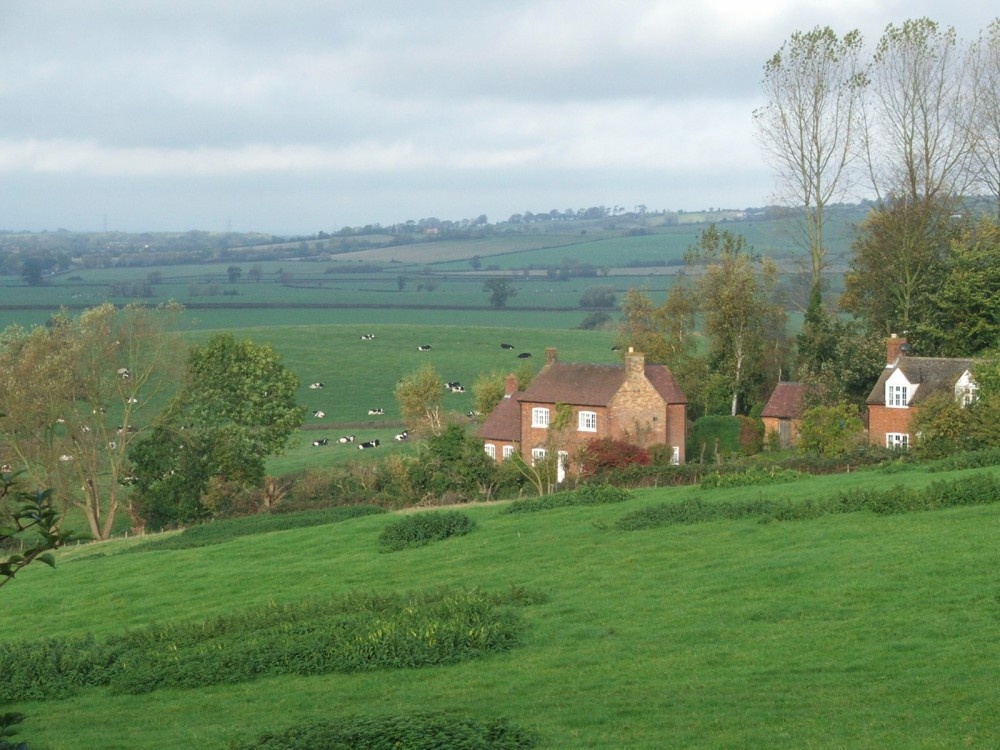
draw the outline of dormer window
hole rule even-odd
[[[908,404],[908,393],[909,389],[907,385],[900,385],[886,384],[886,396],[885,401],[887,407],[905,408]]]

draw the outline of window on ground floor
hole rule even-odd
[[[491,459],[496,460],[496,446],[491,443],[485,443],[485,452]]]
[[[546,450],[543,448],[536,448],[531,451],[532,459],[532,463],[533,467],[535,464],[544,460],[546,456]]]
[[[905,433],[886,433],[886,448],[900,448],[904,449],[908,448],[908,441],[909,435]]]
[[[514,446],[510,445],[504,445],[502,449],[502,459],[508,459],[513,455],[514,451]]]

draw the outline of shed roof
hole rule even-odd
[[[796,382],[778,382],[761,414],[761,418],[794,419],[801,419],[803,411],[805,388],[804,384]]]

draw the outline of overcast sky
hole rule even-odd
[[[872,44],[888,24],[926,15],[971,40],[999,13],[986,2],[951,0],[422,0],[0,0],[0,229],[261,231],[288,234],[424,218],[501,220],[517,212],[575,209],[600,205],[679,210],[764,206],[774,192],[774,179],[753,136],[751,113],[759,103],[763,64],[793,32],[828,25],[840,34],[857,27]]]

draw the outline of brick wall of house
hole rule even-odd
[[[560,443],[558,449],[566,451],[573,455],[574,450],[593,439],[611,437],[611,422],[608,416],[608,410],[604,407],[591,407],[573,407],[573,415],[569,424],[559,437]],[[555,405],[544,403],[521,402],[521,454],[527,463],[531,462],[532,448],[545,447],[550,435],[550,429],[532,427],[532,410],[537,407],[550,409],[550,420],[555,418]],[[592,411],[597,413],[597,432],[580,432],[579,427],[579,411]]]
[[[682,464],[686,462],[687,418],[687,413],[686,404],[671,404],[667,406],[667,422],[668,426],[666,443],[671,446],[679,446],[679,462]]]
[[[667,442],[667,411],[663,398],[647,380],[629,377],[610,403],[611,419],[611,436],[644,447]]]
[[[869,405],[868,418],[869,439],[871,444],[886,447],[886,433],[904,433],[909,434],[909,424],[915,409],[911,407],[907,408],[891,407],[876,405]]]

